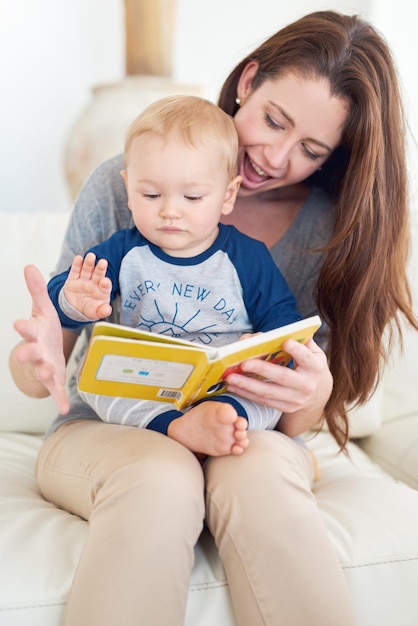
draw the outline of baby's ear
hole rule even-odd
[[[231,180],[227,187],[225,194],[222,213],[223,215],[227,215],[231,213],[234,207],[238,191],[242,180],[241,176],[237,176]]]
[[[124,169],[120,171],[120,174],[122,178],[124,181],[126,188],[127,186],[128,178],[126,169]]]
[[[125,184],[125,186],[128,198],[127,201],[127,205],[129,209],[130,210],[131,210],[129,198],[128,187],[128,176],[127,171],[128,170],[124,169],[120,171],[120,174]]]

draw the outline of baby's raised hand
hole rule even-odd
[[[106,259],[101,259],[96,262],[96,255],[91,252],[86,255],[84,259],[81,255],[77,255],[74,259],[67,279],[64,285],[64,294],[69,303],[78,311],[89,319],[95,320],[107,317],[111,313],[110,296],[112,284],[110,279],[106,275],[108,263]]]

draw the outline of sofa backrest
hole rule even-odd
[[[402,353],[398,350],[394,351],[389,365],[385,371],[384,377],[385,399],[382,417],[384,421],[390,421],[403,417],[418,415],[418,333],[409,327],[404,329],[404,352]],[[414,312],[418,317],[418,193],[412,197],[413,207],[411,223],[412,237],[412,251],[409,268],[410,281],[414,300]]]

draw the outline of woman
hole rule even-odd
[[[402,113],[393,64],[387,47],[373,28],[360,20],[331,12],[314,13],[279,31],[240,63],[225,82],[218,104],[234,117],[240,140],[240,174],[243,180],[235,208],[227,222],[264,241],[290,284],[303,317],[319,311],[330,331],[321,339],[329,358],[313,340],[306,347],[290,342],[288,348],[296,364],[294,371],[259,361],[246,362],[246,372],[260,374],[271,382],[234,374],[228,378],[229,391],[284,411],[277,431],[249,432],[250,446],[241,456],[212,457],[201,467],[193,453],[172,439],[150,431],[104,424],[72,398],[69,414],[63,384],[62,334],[42,281],[34,267],[25,272],[34,303],[32,319],[15,323],[24,340],[11,356],[11,368],[17,384],[31,396],[54,395],[63,413],[55,422],[40,452],[37,469],[39,485],[48,500],[90,521],[90,530],[68,602],[65,625],[126,624],[181,625],[183,621],[194,547],[205,520],[215,538],[227,575],[237,622],[240,626],[264,624],[351,626],[355,621],[343,573],[321,520],[312,491],[313,463],[306,449],[294,438],[325,420],[342,450],[348,438],[347,405],[365,401],[374,388],[385,352],[382,337],[389,324],[398,327],[401,314],[417,329],[405,268],[408,251],[408,220]],[[131,223],[121,176],[122,160],[119,156],[97,169],[87,182],[76,203],[58,269],[66,267],[75,254]],[[65,332],[64,353],[68,359],[76,338]]]

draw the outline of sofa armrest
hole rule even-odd
[[[394,350],[391,361],[385,370],[382,382],[381,406],[382,422],[380,428],[373,433],[369,433],[359,444],[370,457],[395,478],[405,482],[414,488],[418,490],[418,403],[417,382],[418,360],[418,333],[410,328],[404,328],[404,351]]]
[[[359,442],[361,447],[369,457],[395,478],[404,482],[418,490],[418,414],[410,414],[384,423],[377,432]]]

